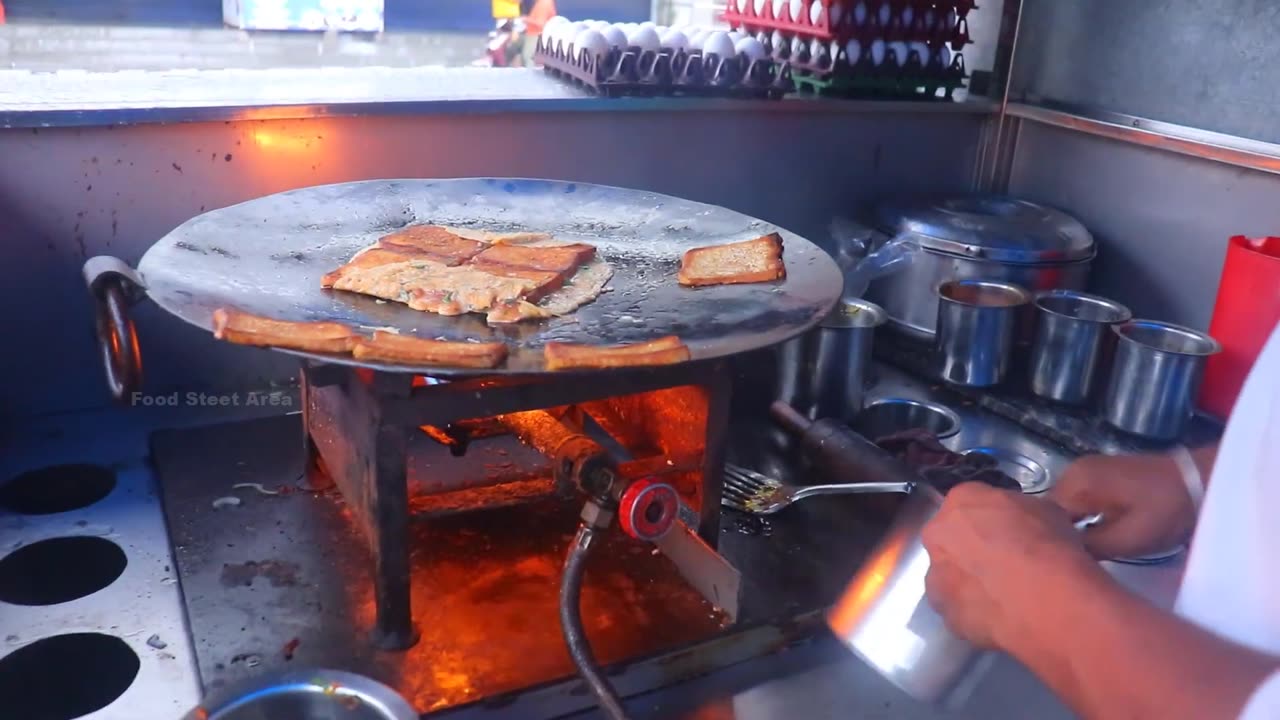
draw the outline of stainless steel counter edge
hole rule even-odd
[[[1007,111],[1010,116],[1119,141],[1274,174],[1280,174],[1280,145],[1186,126],[1096,109],[1045,103],[1032,104],[1015,102],[1009,104]]]
[[[516,69],[422,67],[418,68],[299,68],[93,72],[72,70],[51,72],[0,69],[0,128],[34,128],[261,119],[285,119],[386,114],[489,114],[518,112],[685,111],[990,114],[998,106],[982,98],[956,102],[928,102],[789,98],[779,101],[686,97],[600,98],[536,70]]]

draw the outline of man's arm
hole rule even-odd
[[[930,602],[954,632],[982,646],[999,648],[1013,655],[1050,686],[1068,705],[1087,718],[1154,720],[1229,720],[1237,717],[1258,685],[1280,666],[1280,660],[1234,645],[1151,605],[1120,587],[1085,551],[1067,516],[1051,502],[968,482],[951,490],[940,510],[922,533],[931,560],[926,585]]]
[[[1116,584],[1097,566],[1063,572],[1040,588],[1044,601],[1028,626],[999,632],[996,643],[1026,665],[1072,708],[1085,718],[1130,718],[1160,720],[1236,719],[1256,688],[1280,666],[1280,660],[1237,646],[1150,604]]]

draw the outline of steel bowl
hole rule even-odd
[[[211,697],[185,716],[183,720],[284,720],[288,719],[323,720],[331,718],[345,720],[418,720],[419,715],[403,698],[390,688],[364,676],[342,671],[319,669],[315,670],[299,670],[256,678]]]
[[[871,441],[908,430],[923,429],[933,433],[940,439],[951,437],[959,432],[961,425],[960,418],[953,411],[939,404],[899,398],[878,401],[869,405],[856,415],[851,423],[852,429]]]

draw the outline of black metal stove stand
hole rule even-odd
[[[425,425],[443,427],[456,422],[569,405],[684,386],[704,389],[707,401],[698,501],[697,533],[713,549],[719,539],[721,478],[723,469],[731,391],[730,375],[721,360],[664,367],[608,372],[493,378],[479,377],[415,387],[413,375],[322,364],[304,367],[301,378],[303,416],[308,457],[318,456],[350,506],[356,522],[369,544],[373,562],[376,612],[373,641],[382,649],[407,649],[419,639],[412,622],[410,596],[409,496],[407,478],[407,447],[410,434]],[[555,468],[561,459],[552,458]]]

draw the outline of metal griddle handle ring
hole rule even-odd
[[[128,312],[128,306],[142,296],[143,288],[139,276],[121,260],[108,256],[96,256],[85,263],[83,273],[94,302],[96,332],[109,389],[114,399],[124,401],[140,389],[142,381],[142,363],[136,328]]]

